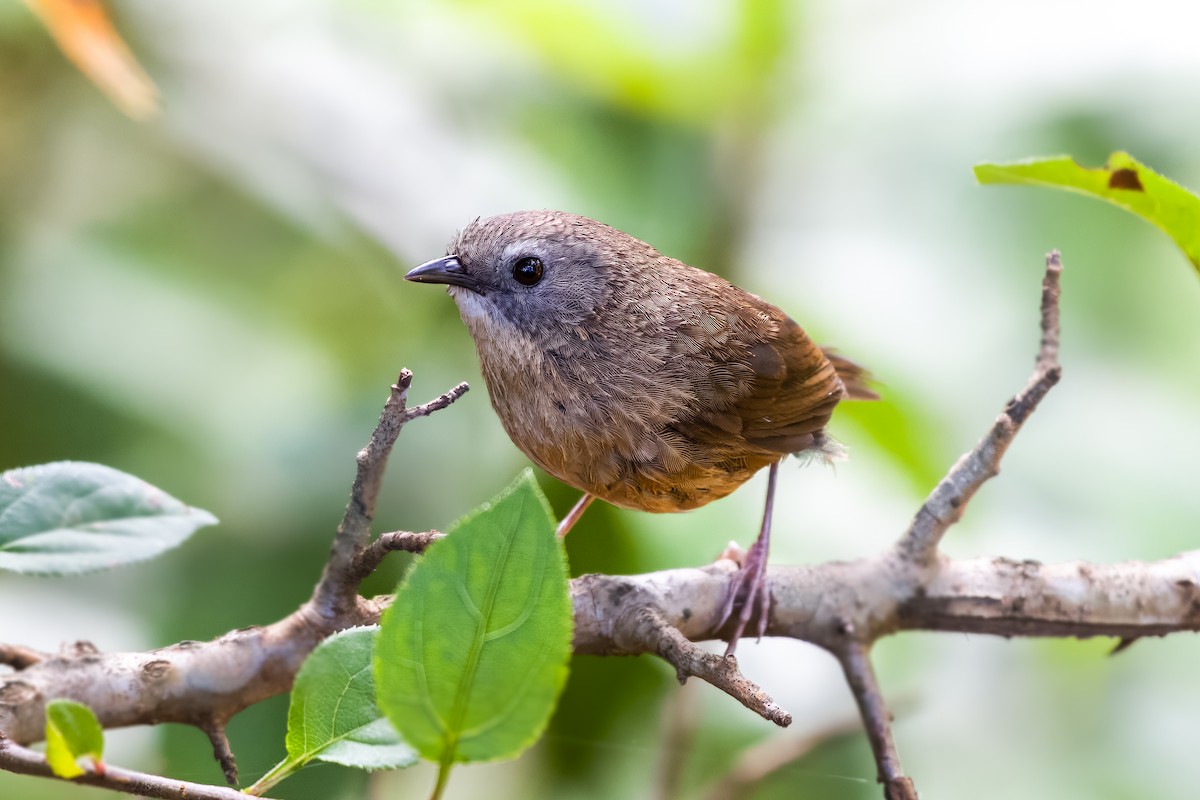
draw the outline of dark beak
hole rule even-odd
[[[456,256],[450,255],[429,261],[411,270],[405,275],[405,279],[416,282],[460,286],[475,291],[479,291],[479,284],[473,277],[469,275]]]

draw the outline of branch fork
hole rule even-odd
[[[381,604],[357,596],[360,583],[389,549],[401,549],[406,537],[391,533],[369,546],[371,524],[388,456],[404,424],[449,406],[469,389],[465,382],[427,403],[409,409],[406,401],[413,373],[403,369],[391,391],[369,443],[357,454],[357,473],[343,519],[337,530],[328,561],[309,601],[274,624],[237,630],[209,642],[185,642],[147,653],[100,653],[90,643],[78,643],[59,656],[0,643],[0,663],[13,668],[13,676],[0,675],[0,769],[24,774],[53,775],[43,756],[22,746],[44,737],[45,705],[50,699],[67,698],[89,705],[105,728],[138,724],[176,722],[193,725],[206,733],[229,784],[237,785],[237,765],[226,734],[226,723],[242,709],[288,690],[304,658],[324,639],[340,629],[378,622]],[[145,796],[221,800],[244,796],[237,791],[158,778],[109,767],[80,777],[78,782]],[[441,534],[407,534],[426,544]]]
[[[947,569],[937,547],[948,529],[961,518],[969,501],[988,479],[998,474],[1001,459],[1023,424],[1062,375],[1058,360],[1060,327],[1059,304],[1062,264],[1057,250],[1047,255],[1041,305],[1041,341],[1033,373],[1024,389],[1008,402],[984,438],[952,467],[926,500],[894,548],[881,559],[811,569],[796,581],[776,580],[776,570],[769,571],[769,583],[775,603],[766,633],[794,636],[824,647],[838,659],[858,706],[875,757],[879,779],[889,800],[906,800],[917,796],[913,781],[903,774],[891,731],[891,719],[870,662],[870,647],[876,639],[900,629],[912,606]],[[718,659],[690,644],[688,638],[711,638],[720,631],[689,632],[686,637],[675,619],[668,619],[654,596],[635,600],[636,616],[613,609],[614,626],[606,632],[614,652],[653,652],[674,665],[682,683],[690,674],[703,678],[769,720],[786,727],[792,718],[758,687],[742,676],[734,659]],[[586,596],[592,615],[599,617],[606,589],[612,598],[611,580],[589,575],[592,584],[606,582],[606,587],[589,586]],[[793,604],[788,601],[817,587],[824,591],[822,596]],[[789,625],[783,607],[803,609],[804,615]],[[710,611],[692,608],[684,614],[685,625],[690,614],[711,620]],[[635,589],[629,588],[618,594],[621,606],[631,599]],[[844,573],[839,581],[821,572]],[[577,630],[577,649],[583,643]],[[823,615],[821,609],[837,609]]]
[[[819,645],[838,659],[859,708],[887,799],[916,798],[913,781],[903,773],[892,733],[890,715],[870,663],[870,648],[877,639],[898,631],[917,629],[1036,636],[1116,636],[1123,641],[1200,629],[1200,550],[1153,563],[1045,565],[1001,559],[952,560],[939,553],[939,542],[986,480],[998,474],[1001,459],[1028,417],[1058,380],[1060,257],[1056,251],[1047,257],[1041,307],[1041,342],[1033,373],[1023,390],[1008,402],[981,441],[958,461],[933,490],[895,545],[883,554],[854,561],[767,569],[771,605],[765,635],[797,638]],[[148,653],[100,653],[85,645],[57,655],[0,643],[0,712],[0,770],[50,776],[44,757],[23,746],[43,737],[45,702],[63,696],[89,704],[105,727],[178,721],[204,729],[232,783],[237,771],[224,731],[225,722],[242,709],[287,690],[306,655],[336,630],[375,622],[392,598],[361,598],[358,585],[392,551],[420,552],[443,535],[435,531],[383,533],[372,543],[370,530],[385,464],[403,425],[450,405],[468,389],[464,383],[422,406],[406,406],[412,374],[405,369],[392,389],[372,438],[357,457],[357,476],[324,571],[310,599],[292,614],[270,625],[235,631],[208,642],[185,642]],[[694,675],[719,688],[768,721],[786,727],[792,717],[740,671],[736,658],[716,656],[694,643],[729,635],[716,624],[735,563],[723,557],[709,566],[630,576],[585,575],[572,581],[576,653],[607,655],[655,654],[673,665],[681,682]],[[103,776],[93,771],[77,781],[150,797],[231,800],[241,793],[133,773],[109,766]]]

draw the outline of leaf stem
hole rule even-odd
[[[291,775],[296,771],[298,764],[296,760],[288,758],[278,764],[251,786],[244,790],[247,795],[260,796]]]
[[[429,800],[440,800],[444,792],[453,765],[452,750],[450,750],[451,757],[444,757],[440,760],[437,780],[435,786]]]

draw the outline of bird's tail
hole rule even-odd
[[[833,366],[844,387],[846,399],[855,400],[877,400],[881,397],[868,385],[874,380],[869,372],[864,368],[856,363],[840,355],[832,349],[822,348],[822,351]]]

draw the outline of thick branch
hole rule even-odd
[[[1010,636],[1084,637],[1103,636],[1131,638],[1200,630],[1200,553],[1200,549],[1157,562],[1136,561],[1106,565],[1075,562],[1051,565],[1002,559],[940,560],[926,585],[911,579],[917,568],[893,556],[814,565],[769,567],[768,580],[773,601],[766,635],[802,639],[837,652],[848,637],[870,641],[900,630],[930,630]],[[652,605],[666,622],[692,641],[719,639],[724,632],[712,625],[732,565],[720,562],[701,569],[681,569],[631,576],[586,575],[572,582],[576,624],[574,645],[577,653],[623,655],[650,652],[624,633],[632,607]]]
[[[1135,561],[1101,566],[1085,562],[1044,565],[1035,561],[1017,561],[1001,558],[949,562],[936,572],[919,596],[914,596],[899,609],[900,628],[982,633],[1004,636],[1080,637],[1107,636],[1129,639],[1200,630],[1200,549],[1155,562]]]
[[[856,637],[872,640],[897,630],[933,630],[1011,636],[1106,636],[1134,638],[1200,630],[1200,550],[1160,561],[1097,565],[1079,562],[1050,565],[1001,559],[940,560],[925,586],[912,579],[918,568],[893,556],[807,566],[770,567],[767,573],[773,603],[766,635],[803,639],[835,650],[845,642],[847,625]],[[50,657],[0,681],[0,728],[18,742],[27,743],[41,739],[45,700],[65,696],[90,705],[106,727],[167,722],[201,723],[214,713],[231,713],[286,690],[307,653],[334,629],[303,609],[270,626],[236,631],[209,642],[187,642],[148,653],[98,653],[90,651]],[[630,576],[585,575],[572,581],[576,653],[600,655],[660,654],[676,665],[700,664],[691,672],[726,689],[734,685],[708,657],[691,654],[686,641],[718,640],[727,632],[713,626],[734,564],[724,561],[702,568],[688,568]],[[385,603],[361,599],[354,613],[336,620],[338,627],[375,623]],[[784,713],[752,699],[764,717],[782,719]]]
[[[1049,566],[1003,559],[939,560],[932,570],[892,554],[879,558],[805,566],[772,567],[768,571],[769,590],[773,601],[766,634],[807,640],[840,655],[849,642],[870,642],[898,630],[942,630],[1012,636],[1109,636],[1133,638],[1200,629],[1200,550],[1155,563],[1134,562],[1101,566],[1080,562]],[[727,632],[714,626],[733,564],[723,561],[702,569],[681,569],[635,576],[586,575],[571,584],[576,624],[574,645],[577,653],[617,655],[653,653],[665,658],[683,674],[700,676],[767,718],[785,715],[752,683],[740,684],[695,667],[677,641],[720,639]]]
[[[28,744],[43,738],[45,703],[58,697],[69,698],[90,706],[105,728],[172,722],[189,724],[212,732],[214,720],[223,721],[252,704],[287,691],[300,664],[320,641],[340,628],[377,621],[377,612],[366,602],[333,621],[314,613],[308,605],[272,625],[234,631],[209,642],[186,642],[144,653],[70,652],[48,658],[0,681],[0,730],[18,743]]]

